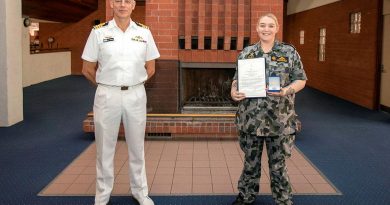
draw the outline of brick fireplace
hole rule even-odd
[[[228,113],[236,111],[236,103],[230,98],[230,89],[235,70],[235,65],[227,63],[182,63],[180,67],[179,84],[180,89],[179,96],[181,113]]]
[[[258,38],[256,28],[258,17],[262,14],[270,12],[274,13],[279,19],[279,23],[283,28],[283,18],[284,0],[201,0],[197,1],[189,0],[166,0],[162,1],[137,1],[137,15],[141,18],[143,12],[145,22],[140,21],[150,27],[161,56],[156,62],[156,74],[145,84],[148,98],[148,119],[146,131],[147,136],[160,136],[171,137],[187,135],[191,135],[211,137],[236,136],[236,132],[234,124],[234,111],[236,107],[229,97],[231,81],[235,71],[235,62],[238,54],[246,45],[256,42]],[[93,132],[93,114],[89,113],[83,125],[84,131]],[[284,29],[280,29],[277,38],[282,39]],[[111,13],[109,7],[106,13]]]

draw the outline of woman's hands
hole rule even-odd
[[[267,95],[273,96],[277,96],[282,97],[293,94],[294,92],[295,94],[295,90],[288,86],[287,87],[281,88],[282,89],[278,92],[268,92],[268,88],[267,91]]]
[[[306,81],[302,80],[297,80],[295,81],[289,85],[283,88],[281,88],[280,92],[268,92],[268,86],[267,89],[267,95],[272,96],[277,96],[282,97],[294,94],[302,89],[305,85]],[[231,96],[234,101],[240,101],[244,99],[245,99],[245,94],[237,91],[237,82],[235,79],[232,83],[231,92]]]
[[[277,96],[282,97],[294,94],[298,92],[304,88],[306,83],[306,80],[296,80],[291,83],[291,84],[287,86],[282,88],[280,91],[281,92],[268,92],[267,90],[267,94],[271,96]]]
[[[245,94],[240,92],[238,92],[237,87],[237,80],[234,80],[232,83],[231,92],[231,96],[234,101],[240,101],[244,99],[245,99]]]
[[[241,93],[236,90],[232,90],[231,92],[231,96],[234,101],[240,101],[244,99],[245,99],[245,94],[243,93]]]

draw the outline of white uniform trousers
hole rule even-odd
[[[126,90],[122,90],[118,87],[103,85],[99,85],[96,91],[93,110],[94,114],[95,134],[97,158],[96,165],[96,186],[95,205],[105,205],[109,200],[113,188],[114,178],[114,158],[120,123],[122,119],[125,131],[125,136],[128,148],[129,158],[129,174],[131,191],[133,195],[148,195],[148,188],[145,169],[144,150],[144,145],[146,118],[146,101],[147,101],[145,89],[143,84],[131,87]]]

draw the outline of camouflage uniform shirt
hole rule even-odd
[[[294,108],[294,104],[295,94],[282,97],[276,96],[269,96],[262,98],[247,98],[239,102],[235,122],[239,131],[242,132],[259,136],[278,136],[282,134],[291,134],[295,132],[295,122],[296,116]],[[246,59],[264,57],[266,65],[265,66],[266,76],[280,76],[281,87],[285,87],[296,80],[307,80],[307,78],[299,55],[294,47],[288,44],[276,41],[270,53],[264,53],[259,43],[246,47],[238,56],[238,60],[242,59]],[[237,80],[237,69],[234,78],[234,80]]]

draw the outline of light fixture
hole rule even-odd
[[[31,19],[29,17],[25,17],[23,21],[23,25],[26,27],[29,27],[31,24]]]

